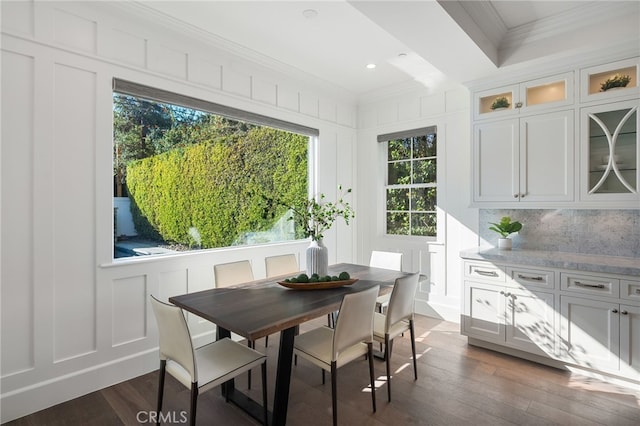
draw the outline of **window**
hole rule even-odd
[[[308,146],[317,134],[316,130],[149,87],[115,79],[113,92],[114,136],[114,257],[173,253],[179,251],[257,244],[298,239],[300,233],[289,218],[291,214],[281,202],[291,204],[308,198]]]
[[[436,126],[426,128],[386,135],[380,135],[377,141],[386,142],[386,174],[385,197],[386,234],[436,237],[437,229],[437,137]]]

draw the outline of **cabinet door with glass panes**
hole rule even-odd
[[[474,120],[497,119],[516,114],[524,114],[573,104],[574,100],[573,87],[573,72],[561,74],[520,83],[516,85],[507,86],[474,93]]]
[[[581,199],[587,201],[606,201],[627,203],[619,206],[636,208],[640,207],[640,172],[638,166],[640,159],[640,146],[638,134],[640,99],[601,105],[581,109],[581,171]]]
[[[580,97],[581,102],[596,102],[600,103],[625,97],[637,97],[640,93],[640,86],[639,82],[640,74],[640,57],[637,57],[620,61],[582,69],[580,75],[581,82]]]
[[[422,135],[389,140],[387,144],[387,157],[386,161],[387,171],[385,190],[386,207],[385,212],[386,234],[391,235],[401,235],[437,237],[437,214],[436,210],[437,196],[437,144],[436,127],[428,127],[429,131]]]

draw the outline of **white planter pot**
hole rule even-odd
[[[508,238],[499,238],[498,241],[498,248],[504,250],[511,250],[512,248],[512,240]]]
[[[316,241],[312,240],[310,246],[306,250],[306,270],[308,277],[315,273],[322,277],[328,275],[328,249],[323,244],[322,240]]]

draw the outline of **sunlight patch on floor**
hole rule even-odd
[[[626,395],[630,398],[633,398],[636,406],[640,407],[640,386],[627,385],[626,383],[611,383],[609,378],[599,375],[595,375],[595,377],[590,377],[583,374],[583,371],[573,369],[569,367],[572,374],[568,381],[567,385],[571,388],[596,392]]]
[[[374,383],[376,390],[380,389],[385,383],[386,385],[386,376],[381,376],[374,380]],[[364,388],[363,388],[361,392],[366,393],[371,393],[371,386],[369,385]]]

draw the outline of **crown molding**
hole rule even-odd
[[[578,8],[569,10],[557,15],[542,19],[510,29],[505,36],[499,46],[499,51],[504,51],[522,47],[527,44],[562,36],[588,27],[602,25],[603,20],[608,21],[620,16],[640,15],[640,2],[634,1],[613,2],[599,1],[585,3]]]

